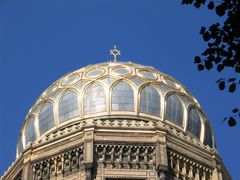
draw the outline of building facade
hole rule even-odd
[[[94,65],[90,65],[66,75],[56,81],[45,90],[36,101],[27,115],[20,133],[17,145],[16,159],[0,179],[5,180],[43,180],[47,179],[60,180],[132,180],[174,180],[178,179],[187,180],[232,180],[226,169],[215,146],[215,141],[211,127],[207,118],[197,101],[184,86],[175,79],[163,73],[152,67],[140,65],[130,62],[121,62],[115,61],[120,52],[115,48],[111,52],[114,57],[113,61]]]

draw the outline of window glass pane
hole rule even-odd
[[[156,79],[156,77],[153,73],[146,71],[142,70],[144,71],[139,71],[140,74],[144,77],[151,80]]]
[[[62,90],[56,90],[52,96],[51,95],[51,99],[56,100],[60,94],[61,94]]]
[[[166,119],[174,122],[177,124],[182,126],[183,122],[183,107],[181,102],[177,96],[175,95],[170,95],[167,99],[166,116],[165,114]]]
[[[34,122],[34,118],[31,118],[28,122],[27,126],[26,124],[25,133],[25,143],[28,144],[28,142],[34,142],[36,138],[35,129]]]
[[[59,123],[61,123],[67,120],[77,116],[79,115],[78,104],[78,98],[76,93],[72,91],[68,91],[62,96],[59,102],[59,108],[58,106],[59,114]]]
[[[188,119],[188,121],[187,130],[194,135],[199,138],[200,137],[201,127],[201,122],[200,117],[197,111],[193,108],[191,108],[189,112]]]
[[[97,112],[101,112],[106,111],[106,98],[105,93],[103,87],[97,84],[93,84],[85,91],[84,98],[84,112],[85,114]]]
[[[112,91],[112,110],[121,110],[134,111],[134,94],[132,89],[128,84],[124,82],[121,82],[116,85],[115,86]]]
[[[86,80],[81,80],[75,84],[75,87],[77,87],[77,89],[81,90],[84,85],[89,81]]]
[[[103,74],[105,72],[103,70],[99,69],[95,70],[94,70],[87,73],[87,76],[90,77],[97,77]]]
[[[50,129],[55,126],[54,120],[53,107],[52,103],[48,102],[43,106],[43,107],[40,112],[39,117],[39,126],[40,134],[42,134]]]
[[[174,88],[178,88],[178,86],[175,82],[171,81],[173,80],[165,79],[166,82],[170,87]]]
[[[77,74],[73,74],[75,75],[72,75],[66,78],[62,83],[63,86],[70,85],[71,84],[79,78],[79,75]]]
[[[57,87],[54,83],[53,85],[52,85],[45,91],[44,96],[44,97],[48,95],[54,91]]]
[[[140,78],[136,77],[132,77],[134,78],[130,78],[132,82],[134,82],[137,86],[141,84],[143,82]]]
[[[213,147],[212,133],[211,130],[209,123],[207,123],[209,122],[205,123],[205,131],[204,144],[209,145],[211,147]]]
[[[34,108],[36,109],[32,112],[36,113],[39,112],[40,109],[42,104],[41,102],[40,102],[36,104]]]
[[[108,78],[101,79],[101,81],[109,85],[117,79],[110,77],[106,77]]]
[[[169,90],[169,88],[162,84],[159,84],[158,86],[159,88],[164,94],[168,92]]]
[[[159,117],[160,113],[160,97],[158,92],[154,87],[150,86],[146,86],[141,92],[140,107],[140,111],[149,114],[158,115]]]
[[[183,100],[186,105],[190,104],[191,102],[189,98],[185,95],[180,95],[182,100]]]
[[[116,74],[122,75],[126,75],[130,73],[131,71],[125,68],[116,68],[118,69],[114,69],[113,72]]]
[[[22,134],[20,134],[17,146],[17,154],[20,155],[22,153],[23,149],[22,136]]]

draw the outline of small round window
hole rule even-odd
[[[174,82],[173,81],[168,79],[164,79],[166,83],[166,84],[172,88],[178,89],[179,87],[179,85]]]
[[[156,79],[156,75],[148,71],[142,70],[143,71],[139,71],[140,75],[148,79],[152,80]]]
[[[131,73],[131,71],[125,68],[117,68],[113,70],[113,73],[119,75],[127,75]]]
[[[104,71],[100,69],[96,69],[98,70],[94,70],[87,73],[87,76],[93,78],[100,76],[104,73]]]
[[[78,81],[79,75],[77,74],[73,74],[75,75],[72,75],[66,78],[62,83],[63,86],[71,85],[74,81],[75,83],[77,79]]]

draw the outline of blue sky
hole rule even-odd
[[[51,83],[67,73],[87,65],[110,60],[109,50],[116,44],[123,54],[118,58],[122,61],[131,61],[142,64],[153,66],[162,71],[173,76],[185,85],[198,100],[206,113],[214,129],[218,149],[233,179],[239,179],[240,165],[240,144],[238,140],[240,133],[240,125],[230,129],[226,124],[221,124],[222,119],[230,113],[231,109],[239,104],[239,93],[232,94],[218,91],[215,81],[225,75],[213,71],[199,73],[193,62],[193,58],[204,50],[205,45],[198,33],[202,25],[209,25],[219,19],[213,13],[205,8],[197,10],[189,6],[182,6],[179,0],[172,1],[164,0],[126,0],[116,1],[108,0],[40,0],[0,0],[0,97],[0,175],[4,172],[15,158],[15,150],[18,134],[26,114],[36,99]],[[231,75],[228,71],[227,75]]]

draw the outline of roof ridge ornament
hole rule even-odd
[[[112,50],[110,50],[110,55],[113,55],[114,59],[113,62],[117,62],[118,60],[117,61],[117,56],[121,55],[120,50],[117,49],[116,45],[114,45],[114,49]]]

